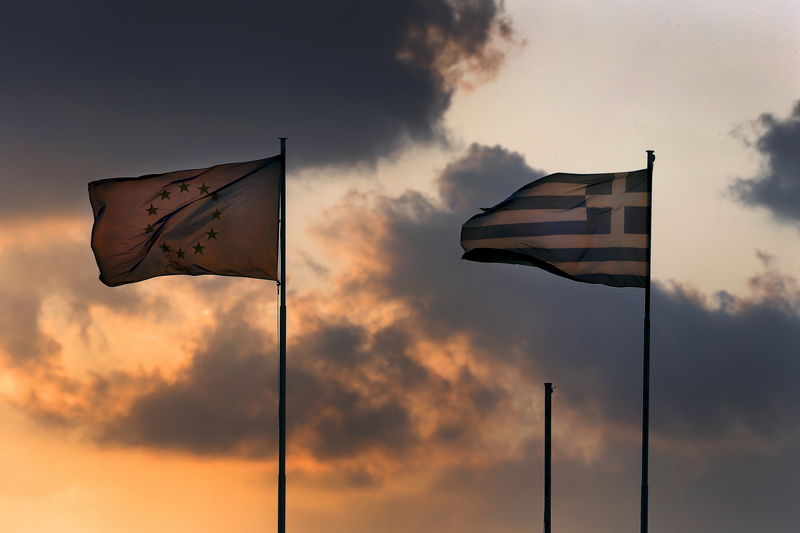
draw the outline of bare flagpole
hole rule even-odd
[[[279,283],[280,297],[279,320],[279,455],[278,490],[278,533],[285,533],[286,495],[286,473],[285,469],[286,447],[286,289],[286,230],[286,138],[281,137],[280,142],[281,154],[280,187],[280,231],[279,235],[280,249],[280,274]]]
[[[545,407],[544,430],[544,533],[551,533],[551,400],[553,389],[552,383],[548,382],[544,384],[545,388]]]
[[[647,226],[648,243],[647,252],[648,257],[646,278],[644,312],[643,359],[643,390],[642,431],[642,470],[641,493],[641,533],[648,533],[648,478],[649,470],[648,466],[649,454],[649,397],[650,375],[650,313],[651,289],[652,208],[653,165],[655,160],[654,150],[647,150],[647,175],[649,212]]]

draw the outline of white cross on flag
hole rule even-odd
[[[462,227],[461,243],[465,253],[463,259],[484,262],[500,262],[535,266],[574,280],[620,287],[645,287],[647,274],[650,206],[647,169],[630,172],[582,175],[561,173],[546,176],[521,188],[501,203],[469,219]]]
[[[89,184],[89,194],[94,216],[91,244],[100,272],[100,281],[112,287],[158,276],[181,274],[196,275],[211,274],[277,280],[278,231],[281,155],[269,158],[247,162],[223,164],[203,169],[178,171],[132,178],[116,178],[94,181]]]

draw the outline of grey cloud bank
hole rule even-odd
[[[769,113],[762,114],[754,123],[760,133],[754,143],[754,147],[764,157],[763,168],[761,174],[752,178],[738,180],[731,189],[737,197],[746,204],[767,208],[780,220],[792,223],[800,222],[800,101],[798,101],[789,116],[785,118],[777,117]]]
[[[512,37],[511,27],[499,3],[493,0],[373,2],[338,3],[325,1],[204,3],[177,1],[122,4],[89,0],[77,3],[52,2],[10,4],[3,15],[7,26],[0,36],[0,68],[3,72],[0,132],[0,174],[6,193],[18,198],[3,213],[62,211],[76,205],[88,180],[136,172],[142,174],[271,155],[277,136],[290,136],[293,168],[324,165],[370,165],[412,143],[446,142],[442,119],[460,82],[472,75],[491,76],[503,61],[497,44]]]

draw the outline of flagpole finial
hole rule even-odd
[[[654,150],[646,150],[647,154],[648,162],[650,164],[654,163],[655,159],[655,155]]]

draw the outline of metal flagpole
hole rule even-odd
[[[545,383],[545,407],[544,430],[544,533],[551,533],[551,398],[553,390],[552,383]]]
[[[648,527],[648,491],[649,427],[649,397],[650,375],[650,313],[651,291],[652,205],[653,166],[655,159],[654,150],[647,150],[647,176],[649,212],[647,226],[648,243],[647,252],[647,267],[645,293],[644,316],[643,355],[643,399],[642,422],[642,470],[641,493],[641,522],[640,529],[641,533],[647,533]]]
[[[286,444],[286,243],[286,153],[286,138],[280,138],[281,157],[280,184],[280,231],[279,235],[280,247],[280,277],[279,281],[280,295],[279,322],[279,457],[278,488],[278,533],[285,533],[286,489],[286,474],[285,470]]]

